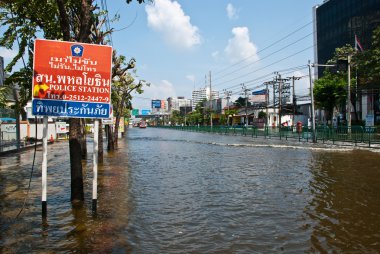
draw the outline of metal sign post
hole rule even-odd
[[[47,204],[46,200],[47,192],[47,149],[48,127],[48,116],[75,118],[81,118],[104,119],[110,118],[111,110],[111,79],[112,57],[112,47],[104,45],[99,45],[71,42],[48,40],[36,39],[34,46],[34,55],[32,89],[32,114],[35,116],[44,116],[43,143],[42,182],[42,214],[45,218],[47,214]],[[94,153],[93,208],[96,211],[97,199],[97,183],[98,139],[99,121],[95,120]]]
[[[98,142],[99,124],[99,120],[95,120],[94,123],[94,133],[93,152],[93,183],[92,202],[92,209],[95,213],[97,209],[97,187],[98,167]]]
[[[42,217],[46,219],[47,213],[47,153],[48,125],[48,117],[44,115],[43,120],[43,149],[42,168]]]

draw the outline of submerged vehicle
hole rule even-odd
[[[145,121],[141,121],[139,124],[139,128],[146,128],[147,127],[147,123]]]

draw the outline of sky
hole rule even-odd
[[[232,91],[232,100],[242,95],[242,84],[252,91],[263,89],[264,82],[273,80],[277,72],[284,77],[296,76],[302,78],[295,83],[296,95],[307,95],[309,85],[307,64],[310,59],[313,63],[313,35],[312,12],[313,6],[321,4],[322,0],[178,0],[154,0],[153,4],[138,4],[136,0],[129,4],[124,0],[106,0],[111,26],[114,30],[111,39],[113,48],[120,54],[136,59],[137,81],[141,79],[150,83],[150,87],[146,87],[141,95],[135,94],[132,104],[135,109],[150,109],[152,99],[165,100],[169,97],[183,96],[190,99],[192,91],[210,85],[210,75],[212,89],[219,91],[222,98],[224,90]],[[0,55],[4,57],[6,65],[16,52],[0,48]],[[113,21],[115,15],[120,17]]]

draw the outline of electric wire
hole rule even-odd
[[[266,80],[267,80],[267,77],[273,75],[273,71],[272,73],[270,73],[252,80],[250,80],[243,82],[245,84],[253,83],[254,82],[255,83],[247,87],[248,89],[253,90],[257,89],[266,85],[262,83]],[[306,65],[301,65],[303,66],[299,66],[291,68],[280,70],[276,72],[278,72],[285,76],[292,73],[297,70],[300,70],[308,68],[308,66]],[[241,86],[242,83],[241,82],[240,84],[233,87],[231,87],[227,90],[236,90],[236,92],[233,92],[232,95],[236,95],[241,93],[241,89],[237,86]],[[302,78],[310,76],[308,75],[304,75],[300,77]],[[224,98],[222,95],[220,98]]]
[[[225,89],[230,89],[235,87],[240,86],[241,83],[252,83],[265,77],[267,77],[273,75],[274,72],[271,72],[269,73],[254,79],[242,82],[238,82],[240,83],[234,85],[227,88]],[[288,71],[290,72],[285,74],[285,75],[291,73],[295,71],[300,70],[307,68],[307,65],[300,65],[302,66],[298,66],[285,69],[277,71],[278,72],[284,72]]]
[[[34,147],[34,151],[32,165],[31,171],[30,175],[29,180],[26,197],[25,196],[24,201],[22,207],[19,212],[16,216],[15,219],[17,219],[24,209],[26,205],[27,199],[28,199],[31,187],[31,183],[33,175],[35,162],[37,147],[37,116],[35,116],[35,138],[36,136]]]
[[[230,75],[247,68],[258,62],[259,62],[281,51],[289,47],[294,45],[294,44],[303,40],[313,34],[313,32],[312,32],[301,38],[296,40],[273,52],[268,55],[264,56],[264,57],[257,60],[244,66],[239,69],[233,70],[235,71],[228,72],[223,75],[213,79],[213,81],[215,81],[221,79],[226,76]]]
[[[247,76],[269,67],[279,63],[283,61],[299,54],[314,47],[316,45],[312,45],[297,52],[291,55],[289,55],[275,62],[273,62],[265,66],[255,70],[254,71],[240,76],[226,81],[222,82],[218,84],[214,85],[214,87],[219,85],[223,84],[239,79],[239,78]]]
[[[112,32],[119,32],[129,28],[134,24],[137,19],[138,15],[137,11],[135,12],[135,16],[134,18],[131,22],[131,23],[124,27],[119,29],[116,29]]]
[[[29,178],[29,182],[27,190],[27,194],[25,198],[22,206],[18,214],[16,215],[15,220],[17,220],[20,214],[21,214],[25,207],[27,200],[28,199],[31,187],[31,183],[33,175],[34,170],[35,160],[37,149],[37,117],[35,117],[36,126],[35,135],[35,145],[34,150],[33,159],[30,177]],[[16,40],[20,51],[20,44],[19,37],[16,30]],[[25,70],[27,69],[23,54],[21,57]],[[12,9],[12,5],[10,3],[10,7],[12,19],[14,18]],[[27,76],[25,77],[28,79],[29,79]],[[20,140],[16,141],[19,142],[20,142]]]
[[[109,31],[111,30],[110,26],[109,15],[108,11],[107,4],[106,0],[101,0],[101,5],[102,11],[103,9],[106,13],[105,18],[106,23],[105,21],[106,30]],[[109,32],[107,36],[111,45],[112,47],[113,45],[112,34],[110,33]]]
[[[256,53],[259,53],[277,44],[287,38],[301,30],[309,25],[313,23],[313,21],[311,21],[297,29],[283,37],[278,40],[267,46],[261,50]],[[226,71],[224,70],[230,69],[230,68],[239,64],[246,61],[254,56],[255,55],[251,55],[227,67],[226,67],[219,71],[216,71],[214,75],[216,75],[220,73]]]

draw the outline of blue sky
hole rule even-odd
[[[115,30],[112,36],[113,47],[121,54],[135,58],[138,78],[143,79],[151,83],[142,95],[137,95],[133,101],[134,108],[145,109],[150,108],[151,99],[165,99],[169,97],[184,96],[190,99],[192,90],[205,86],[205,77],[210,71],[213,90],[219,90],[222,96],[223,89],[231,90],[236,98],[241,92],[241,82],[253,90],[259,89],[263,82],[273,80],[274,72],[278,71],[284,76],[305,76],[308,72],[306,67],[308,60],[313,61],[313,42],[312,7],[323,2],[320,0],[191,0],[155,0],[154,4],[137,4],[137,0],[127,6],[126,0],[109,0],[107,4],[110,20],[116,14],[120,14],[120,19],[110,24]],[[308,77],[296,82],[296,94],[308,94]],[[2,48],[0,53],[8,64],[13,53]]]
[[[302,76],[307,75],[307,60],[313,61],[313,42],[312,7],[323,2],[320,0],[268,0],[264,1],[252,0],[202,0],[155,0],[154,4],[139,5],[135,2],[127,6],[124,0],[113,0],[108,2],[108,9],[111,17],[116,13],[120,14],[120,20],[110,25],[117,30],[112,36],[113,45],[120,53],[130,57],[135,57],[137,61],[137,72],[140,78],[151,82],[151,87],[146,88],[143,95],[137,95],[133,102],[133,107],[142,109],[150,107],[150,99],[166,99],[171,96],[184,96],[190,99],[193,88],[205,87],[205,77],[211,71],[212,88],[222,93],[224,89],[231,90],[235,96],[239,96],[241,92],[241,83],[254,90],[264,82],[272,80],[274,76],[274,72],[278,71],[285,76]],[[298,94],[308,94],[308,77],[296,82],[296,89]],[[289,69],[303,65],[303,69],[291,70]]]

